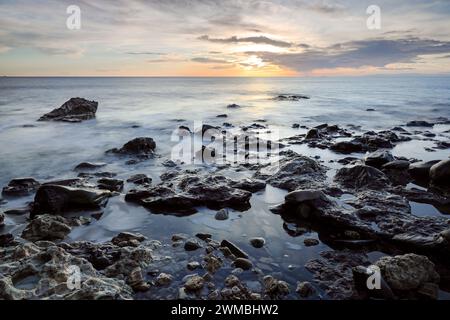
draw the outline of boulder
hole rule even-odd
[[[22,196],[26,196],[36,191],[40,185],[40,183],[33,178],[17,178],[12,180],[11,180],[7,186],[3,188],[2,193],[3,195],[8,196],[12,196],[17,197]]]
[[[205,282],[203,278],[197,275],[192,275],[194,276],[190,276],[186,281],[184,285],[185,289],[189,291],[197,291],[203,288]]]
[[[316,128],[311,128],[307,133],[305,137],[306,140],[316,139],[320,139],[321,138],[320,131]]]
[[[430,170],[432,166],[440,162],[440,160],[431,160],[433,161],[422,162],[418,162],[411,164],[408,170],[408,171],[412,178],[419,181],[428,182],[430,178]]]
[[[42,116],[38,121],[59,121],[74,122],[78,122],[95,118],[95,115],[97,111],[98,102],[94,101],[90,101],[82,98],[71,98],[60,107]]]
[[[35,196],[31,214],[33,216],[46,213],[53,214],[61,214],[67,211],[82,209],[98,209],[105,205],[108,199],[111,195],[109,191],[84,188],[79,188],[56,185],[42,185],[38,190]]]
[[[373,167],[368,166],[364,165],[358,165],[351,167],[347,168],[345,167],[338,170],[334,178],[335,181],[339,183],[345,187],[353,189],[375,189],[377,190],[386,188],[390,184],[389,180],[383,172]]]
[[[388,151],[386,150],[378,150],[374,152],[367,155],[364,159],[365,164],[379,169],[385,164],[391,162],[395,160],[394,156]]]
[[[430,176],[431,182],[434,186],[443,187],[447,189],[450,189],[450,159],[446,159],[439,162],[433,165],[430,169]]]
[[[119,149],[115,148],[107,151],[108,152],[127,155],[146,156],[151,155],[155,152],[156,145],[155,141],[151,138],[147,137],[139,137],[130,141],[125,144]]]
[[[389,162],[382,165],[382,169],[391,170],[405,170],[409,169],[410,165],[410,162],[406,160],[396,160]]]
[[[240,268],[244,270],[250,270],[253,266],[252,262],[248,259],[244,258],[237,258],[233,263],[233,264],[236,268]]]
[[[132,176],[126,181],[137,185],[151,184],[152,180],[152,178],[149,178],[147,175],[143,174],[137,174]]]
[[[98,187],[98,188],[108,190],[112,192],[115,191],[119,192],[120,191],[123,189],[124,184],[123,180],[108,178],[102,178],[97,181]]]
[[[227,220],[229,217],[229,213],[227,209],[226,208],[219,210],[215,215],[215,219],[220,221]]]
[[[338,153],[348,154],[358,152],[362,152],[366,151],[366,149],[363,144],[358,142],[352,141],[339,141],[341,142],[337,142],[330,146],[330,149]]]

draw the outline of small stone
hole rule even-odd
[[[230,275],[226,277],[224,282],[226,287],[232,287],[240,284],[240,281],[238,277],[234,275]]]
[[[91,170],[99,168],[108,165],[105,163],[99,163],[87,162],[83,162],[79,164],[73,169],[76,170]]]
[[[234,266],[240,268],[244,270],[250,270],[253,266],[252,262],[250,260],[243,258],[237,258],[234,262]]]
[[[222,209],[220,210],[216,213],[215,218],[217,220],[224,221],[222,220],[227,220],[229,217],[229,213],[227,209]]]
[[[195,275],[190,277],[189,277],[185,283],[185,286],[186,290],[191,291],[197,291],[203,288],[205,282],[203,278],[197,275]]]
[[[175,242],[176,241],[185,240],[187,238],[186,235],[182,234],[176,234],[172,235],[172,236],[171,240]]]
[[[265,243],[265,239],[261,237],[254,237],[256,238],[252,238],[249,240],[251,245],[256,248],[261,248],[263,247]]]
[[[161,286],[165,286],[169,284],[173,281],[173,276],[169,274],[163,273],[161,273],[157,276],[156,281],[157,285]]]
[[[305,241],[304,242],[305,246],[309,247],[311,246],[315,246],[319,244],[320,243],[317,239],[311,238],[307,238],[303,240]]]
[[[302,298],[306,298],[312,296],[310,295],[314,295],[316,291],[312,284],[309,282],[299,282],[297,286],[296,291]]]
[[[198,241],[198,240],[194,238],[190,238],[185,242],[184,249],[187,251],[194,251],[202,247],[202,246]]]
[[[211,239],[212,235],[207,233],[197,233],[196,236],[198,238],[205,241],[205,240],[210,239]]]

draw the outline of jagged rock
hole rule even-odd
[[[320,139],[321,137],[319,130],[320,129],[315,128],[311,128],[307,133],[305,137],[306,140],[316,139]]]
[[[127,232],[121,232],[111,240],[112,243],[120,247],[137,247],[141,244],[140,243],[147,239],[146,237],[140,234],[138,234]]]
[[[57,216],[46,214],[35,217],[30,223],[29,223],[22,233],[21,237],[30,241],[35,241],[46,240],[50,241],[55,240],[62,240],[71,232],[72,228],[71,229],[72,222],[68,219],[61,216]]]
[[[371,189],[381,189],[386,188],[390,184],[388,179],[385,174],[381,171],[375,168],[369,166],[361,165],[357,165],[352,167],[346,168],[345,167],[338,170],[334,178],[335,181],[339,183],[345,187],[355,189],[362,189],[366,188]]]
[[[202,247],[201,243],[196,239],[194,238],[190,238],[185,242],[184,249],[187,251],[194,251]]]
[[[384,257],[380,259],[375,263],[380,269],[382,276],[393,290],[398,290],[402,291],[411,290],[417,290],[425,284],[428,283],[439,283],[440,276],[435,270],[435,266],[427,257],[415,254],[405,254],[405,255],[390,257]]]
[[[222,220],[227,220],[229,217],[229,213],[227,209],[226,208],[219,210],[215,215],[215,219],[217,220],[224,221]]]
[[[166,286],[170,284],[173,280],[173,276],[169,274],[164,273],[160,273],[157,277],[156,280],[156,284],[159,286]]]
[[[138,185],[151,184],[152,180],[153,179],[148,177],[144,174],[138,174],[131,176],[128,180],[127,178],[127,182],[133,183]]]
[[[225,239],[220,243],[221,247],[225,247],[229,249],[231,253],[235,255],[237,257],[248,259],[248,254],[238,247],[238,246],[231,242]]]
[[[42,185],[38,190],[35,196],[32,211],[32,216],[39,214],[49,213],[52,214],[61,214],[67,211],[78,209],[98,209],[104,205],[110,196],[110,191],[81,188],[76,188],[57,185]]]
[[[296,292],[303,298],[307,298],[315,294],[316,292],[316,290],[313,285],[309,282],[305,282],[299,282],[297,285]]]
[[[2,191],[2,194],[6,196],[16,196],[14,197],[22,196],[26,196],[36,191],[37,189],[40,185],[40,183],[33,178],[17,178],[12,180],[11,180],[8,185],[9,186],[4,187]]]
[[[433,127],[434,125],[433,123],[429,123],[429,122],[421,120],[416,120],[414,121],[409,121],[406,125],[406,126],[411,127]]]
[[[267,295],[273,298],[279,298],[287,295],[291,292],[290,291],[288,284],[285,282],[277,279],[270,275],[266,275],[263,279],[264,290]]]
[[[205,282],[203,278],[197,275],[193,275],[187,279],[184,285],[185,289],[189,291],[197,291],[203,288]]]
[[[263,247],[265,243],[265,239],[261,237],[254,237],[256,238],[251,238],[249,241],[252,246],[256,248],[261,248]]]
[[[374,167],[380,169],[383,165],[393,161],[395,160],[394,156],[388,151],[384,150],[379,150],[372,153],[371,153],[365,157],[364,161],[366,165]]]
[[[430,176],[431,182],[434,186],[443,187],[450,190],[450,159],[448,159],[439,162],[433,165],[430,169]]]
[[[155,142],[152,138],[146,137],[140,137],[132,140],[123,145],[123,147],[119,149],[115,148],[107,151],[108,152],[120,154],[140,156],[148,156],[153,154],[155,150],[156,146]]]
[[[97,184],[98,188],[108,190],[112,192],[112,191],[116,191],[118,192],[122,190],[124,185],[124,184],[123,180],[108,178],[102,178],[97,181],[98,185]]]
[[[84,259],[69,253],[64,249],[49,242],[38,242],[37,244],[25,243],[0,249],[0,270],[2,270],[2,276],[0,280],[0,299],[15,300],[47,299],[84,300],[111,299],[131,299],[133,290],[122,280],[109,277],[94,269],[91,263]],[[26,280],[26,288],[20,284]]]
[[[246,178],[232,183],[232,187],[244,190],[251,192],[256,192],[265,189],[266,185],[266,183],[262,181],[259,180]]]
[[[94,101],[90,101],[82,98],[72,98],[66,102],[59,108],[55,109],[49,113],[42,116],[38,121],[48,121],[52,120],[55,121],[78,122],[95,118],[95,115],[97,111],[98,102]]]

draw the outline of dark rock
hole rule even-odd
[[[67,211],[78,209],[98,209],[104,205],[105,205],[110,195],[109,191],[81,188],[77,188],[55,185],[42,185],[38,190],[35,196],[32,212],[32,216],[39,214],[49,213],[52,214],[61,214]]]
[[[76,170],[92,170],[108,165],[105,163],[97,163],[87,162],[83,162],[79,164],[73,169]]]
[[[307,298],[311,296],[316,294],[316,290],[313,285],[309,282],[301,282],[297,284],[296,292],[303,298]]]
[[[348,154],[356,152],[362,152],[366,150],[362,143],[351,141],[339,141],[341,142],[337,142],[330,146],[330,149],[336,152],[341,153]]]
[[[385,174],[381,171],[375,168],[369,166],[361,165],[357,165],[352,167],[339,169],[336,174],[334,180],[339,183],[345,187],[355,189],[362,189],[366,188],[371,189],[382,189],[386,188],[390,184],[388,179]]]
[[[111,242],[115,245],[119,246],[120,247],[137,247],[141,244],[140,243],[147,239],[146,238],[146,237],[140,234],[138,234],[127,232],[121,232],[116,236],[112,238]]]
[[[367,110],[366,108],[366,111],[371,112],[376,111],[376,110],[372,108],[368,108]]]
[[[379,169],[385,164],[389,162],[391,162],[395,160],[394,156],[388,151],[384,150],[379,150],[372,153],[371,153],[365,157],[364,161],[366,165],[374,167]]]
[[[344,157],[346,158],[339,159],[337,162],[344,165],[352,164],[356,164],[357,161],[359,161],[359,158],[353,157]]]
[[[22,215],[29,214],[31,210],[30,206],[24,206],[26,207],[10,209],[6,210],[5,211],[4,213],[8,215],[15,215],[17,216]]]
[[[128,182],[139,185],[150,184],[152,183],[152,178],[150,178],[144,174],[137,174],[132,176],[126,181]]]
[[[118,192],[122,190],[124,185],[124,184],[123,180],[107,178],[102,178],[97,181],[98,185],[98,188],[108,190],[112,192],[112,191],[116,191]]]
[[[248,259],[248,254],[241,249],[233,243],[225,239],[221,241],[221,247],[224,247],[229,249],[231,253],[235,255],[236,257]]]
[[[305,137],[305,139],[309,140],[314,139],[320,139],[321,137],[319,130],[316,128],[311,128],[307,133]]]
[[[72,98],[66,102],[59,108],[55,109],[49,113],[42,116],[38,121],[48,121],[52,120],[55,121],[78,122],[95,118],[95,115],[97,111],[98,103],[99,102],[91,101],[81,98]]]
[[[354,286],[358,294],[362,299],[366,299],[372,297],[378,299],[382,299],[389,300],[396,299],[396,297],[389,286],[384,279],[381,274],[379,280],[380,288],[375,288],[369,289],[368,285],[375,274],[378,271],[376,266],[371,266],[367,267],[363,266],[357,266],[352,269]]]
[[[187,251],[194,251],[202,247],[201,243],[196,239],[195,238],[191,238],[187,240],[186,241],[184,245],[184,249]]]
[[[4,247],[12,245],[15,245],[16,243],[15,239],[13,235],[9,233],[5,234],[1,234],[0,237],[0,247]]]
[[[196,236],[198,238],[205,241],[205,240],[210,239],[211,239],[212,235],[207,233],[197,233]]]
[[[449,190],[450,190],[450,159],[446,159],[439,162],[433,165],[430,169],[430,173],[431,182],[433,186],[443,187]]]
[[[296,129],[300,128],[300,124],[296,123],[292,125],[292,128]]]
[[[436,141],[436,146],[434,148],[443,150],[448,149],[450,148],[450,142],[444,141],[438,141],[437,143]]]
[[[393,170],[405,170],[409,169],[410,163],[409,161],[405,160],[396,160],[389,162],[382,165],[382,169]]]
[[[242,107],[236,104],[231,104],[227,106],[227,108],[232,109],[236,109]]]
[[[226,208],[219,210],[215,215],[215,219],[217,220],[224,221],[222,220],[227,220],[229,217],[229,213],[227,209]]]
[[[249,260],[245,258],[237,258],[233,263],[235,267],[240,268],[244,270],[250,270],[253,266],[252,262]]]
[[[162,163],[163,166],[166,167],[172,168],[177,166],[177,164],[173,161],[168,159],[163,162]]]
[[[298,101],[306,99],[306,100],[311,98],[305,95],[291,95],[283,94],[275,97],[274,100],[281,101]]]
[[[60,216],[56,216],[47,214],[43,214],[34,218],[23,231],[21,237],[30,241],[35,241],[46,240],[51,241],[64,239],[72,230],[70,220]]]
[[[256,248],[261,248],[263,247],[265,243],[265,239],[261,237],[254,237],[256,238],[251,238],[249,241],[252,246]]]
[[[2,194],[6,196],[13,196],[17,197],[22,196],[26,196],[32,193],[37,190],[37,189],[40,185],[40,183],[33,178],[18,178],[11,180],[8,185],[9,186],[4,187],[2,191]]]
[[[304,238],[304,243],[306,247],[315,246],[319,244],[320,243],[317,239],[311,238],[306,238],[305,240]]]
[[[406,124],[406,126],[411,127],[432,127],[435,125],[426,121],[421,120],[417,120],[415,121],[411,121]]]
[[[123,145],[123,147],[119,149],[115,148],[107,151],[108,152],[130,155],[136,155],[147,156],[153,154],[156,147],[156,143],[152,138],[146,137],[140,137],[132,140]]]
[[[215,117],[219,118],[227,118],[228,117],[227,114],[220,114]]]
[[[432,166],[440,162],[440,160],[431,160],[433,161],[423,162],[418,162],[411,164],[408,170],[409,174],[416,180],[427,182],[429,181],[430,175],[430,170]]]
[[[0,228],[4,226],[4,219],[5,217],[3,213],[1,211],[0,214]]]
[[[247,178],[238,181],[232,184],[232,187],[244,190],[251,192],[256,192],[265,189],[266,185],[266,183],[262,181],[253,179],[249,179]]]

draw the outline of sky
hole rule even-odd
[[[450,0],[335,0],[82,0],[0,0],[0,75],[15,76],[317,76],[387,74],[450,74]],[[75,17],[66,11],[73,4],[80,9],[80,29],[67,28],[67,20]],[[380,9],[380,16],[372,11],[367,12],[368,7],[374,5]],[[368,27],[367,20],[378,23],[378,28]]]

